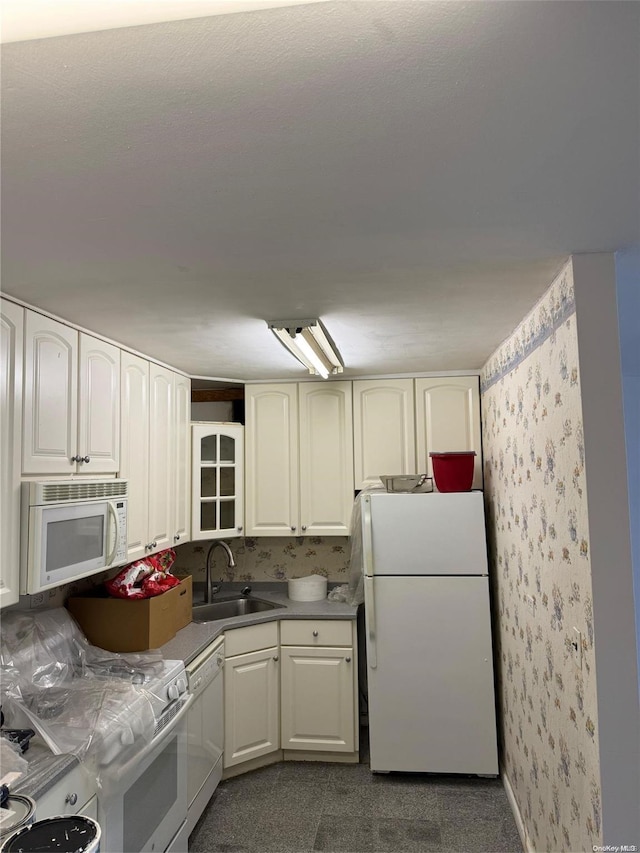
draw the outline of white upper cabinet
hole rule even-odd
[[[192,524],[191,539],[198,540],[237,537],[243,535],[244,529],[243,513],[244,473],[244,428],[241,424],[227,423],[193,423],[192,428]]]
[[[121,453],[120,476],[128,481],[127,560],[132,561],[143,558],[148,552],[149,454],[149,362],[141,357],[122,351],[121,358]]]
[[[299,383],[298,388],[299,418],[299,447],[300,469],[299,483],[300,505],[300,532],[304,535],[348,535],[354,497],[352,396],[351,381]]]
[[[116,473],[119,468],[120,426],[120,348],[80,332],[79,385],[79,419],[78,442],[79,453],[84,460],[79,466],[82,473]]]
[[[191,383],[189,378],[173,373],[174,424],[173,431],[173,448],[175,487],[174,519],[172,544],[176,545],[189,540],[191,520],[190,502],[191,466],[191,438],[190,431],[191,391]]]
[[[366,485],[379,484],[379,475],[384,474],[416,474],[413,379],[396,379],[392,380],[362,380],[353,382],[355,489],[361,489]]]
[[[263,536],[309,535],[348,535],[353,498],[352,404],[350,382],[310,382],[249,386],[245,387],[246,423],[246,526],[248,535]]]
[[[260,536],[284,536],[298,533],[298,485],[297,384],[282,384],[245,386],[246,498],[245,510],[247,535]]]
[[[190,452],[189,429],[190,379],[123,350],[121,357],[121,455],[120,476],[129,482],[127,560],[134,561],[190,539]]]
[[[416,425],[418,468],[433,477],[432,461],[428,452],[476,451],[473,485],[473,489],[481,489],[483,484],[482,473],[479,376],[451,376],[438,378],[421,378],[415,380],[416,400]]]
[[[174,425],[173,394],[173,375],[171,371],[158,365],[150,363],[149,454],[149,537],[150,553],[168,548],[174,544],[173,540],[175,519],[174,469],[173,442]]]
[[[19,596],[20,524],[20,461],[22,402],[22,374],[24,309],[10,302],[0,301],[0,308],[0,608],[17,603]]]
[[[78,332],[61,323],[26,309],[25,314],[23,452],[22,470],[24,474],[71,474],[77,471],[76,459],[79,453],[77,438]]]
[[[118,472],[119,458],[120,352],[118,348],[30,310],[25,310],[24,374],[24,431],[22,473],[26,475],[92,474],[112,474]]]

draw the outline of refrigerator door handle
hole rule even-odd
[[[376,630],[375,608],[374,589],[374,577],[364,575],[364,588],[365,608],[367,624],[367,658],[368,666],[372,669],[377,669]]]
[[[363,572],[365,576],[374,576],[374,570],[372,531],[371,504],[370,496],[365,496],[362,509],[362,540],[363,556]]]

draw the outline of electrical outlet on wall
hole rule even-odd
[[[573,656],[574,665],[576,669],[581,670],[582,666],[582,636],[580,631],[575,626],[572,630],[571,639],[571,645]]]

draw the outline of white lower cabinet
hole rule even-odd
[[[281,724],[282,749],[339,752],[353,752],[355,748],[354,703],[354,667],[353,648],[282,647]]]
[[[73,768],[36,801],[36,819],[40,820],[66,814],[83,814],[90,817],[97,818],[97,803],[95,793],[96,783],[81,764]]]
[[[280,749],[279,655],[278,638],[278,622],[273,622],[236,629],[225,634],[224,703],[225,713],[224,768],[264,756]]]
[[[280,645],[278,641],[278,622],[265,623],[225,632],[226,655],[224,675],[225,733],[224,768],[230,768],[281,750],[280,757],[291,758],[288,752],[322,753],[322,760],[330,760],[333,752],[338,760],[356,761],[358,746],[356,627],[352,620],[319,620],[284,620],[279,624]]]
[[[281,623],[281,652],[282,656],[281,687],[281,736],[283,749],[293,750],[352,753],[357,749],[357,670],[355,632],[355,623],[349,620],[292,620]]]

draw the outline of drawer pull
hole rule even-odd
[[[78,797],[77,793],[73,792],[72,793],[68,793],[65,798],[65,803],[73,806],[77,803]]]
[[[350,663],[351,661],[351,657],[346,657],[345,659],[346,663]]]
[[[314,630],[312,633],[314,638],[317,638],[319,635],[317,630]]]
[[[279,659],[279,658],[276,654],[276,656],[273,656],[273,659],[276,663]]]

